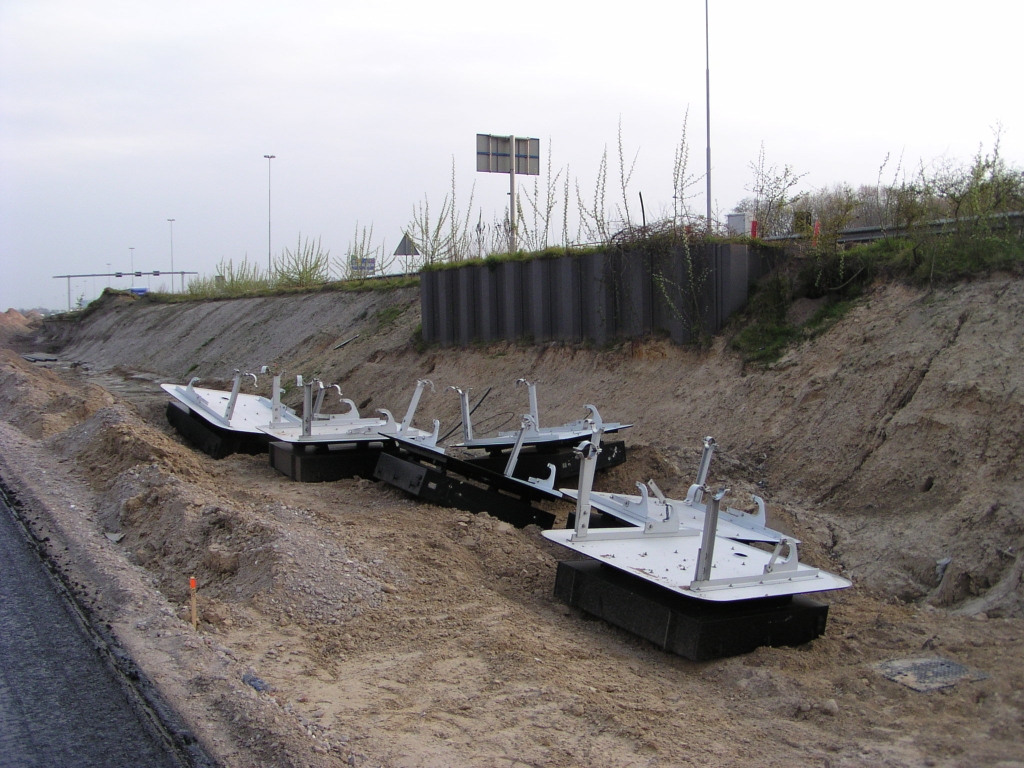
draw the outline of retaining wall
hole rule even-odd
[[[446,346],[470,344],[475,341],[520,340],[606,343],[617,338],[633,338],[658,333],[666,334],[679,344],[694,341],[702,334],[715,334],[732,314],[746,303],[749,285],[769,271],[769,256],[762,250],[746,245],[716,243],[689,249],[679,248],[659,254],[641,250],[623,253],[602,253],[525,261],[513,261],[425,272],[421,274],[422,332],[425,341]]]

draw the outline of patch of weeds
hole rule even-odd
[[[801,336],[800,330],[786,323],[755,323],[746,327],[735,336],[731,343],[732,347],[738,351],[742,352],[745,361],[763,364],[773,362],[779,358],[788,345]]]
[[[1000,233],[978,231],[922,240],[917,249],[921,258],[910,278],[919,283],[948,282],[1001,270],[1020,272],[1024,265],[1024,242]]]
[[[861,294],[872,281],[879,278],[902,280],[917,286],[949,283],[999,271],[1024,272],[1024,240],[1014,233],[979,229],[938,234],[915,232],[906,237],[885,239],[846,250],[812,252],[798,277],[798,292],[811,298],[828,295],[842,299],[849,299]]]
[[[414,330],[411,341],[416,352],[422,354],[431,346],[423,339],[422,324],[418,324]]]
[[[492,269],[505,262],[524,262],[536,259],[553,259],[565,257],[579,257],[605,251],[606,247],[598,246],[564,247],[552,246],[541,251],[529,252],[520,250],[513,253],[499,253],[491,254],[484,258],[470,259],[454,261],[439,261],[427,264],[420,268],[422,272],[440,271],[471,266],[486,266]]]
[[[185,374],[187,376],[197,369],[198,367],[198,363],[195,363],[188,368]]]
[[[200,349],[202,349],[206,347],[216,339],[216,336],[208,338],[204,343],[200,345]]]
[[[776,360],[788,344],[800,336],[800,331],[787,321],[787,311],[792,301],[792,292],[789,279],[783,274],[776,272],[752,288],[752,294],[746,310],[747,325],[732,338],[731,347],[743,354],[744,360],[748,362],[767,363]]]
[[[848,314],[855,304],[854,300],[842,300],[824,304],[807,322],[804,327],[815,335],[819,335],[828,330]]]
[[[176,294],[150,292],[144,298],[148,303],[168,304],[195,301],[221,300],[244,297],[266,297],[300,295],[325,292],[386,292],[419,286],[419,275],[378,277],[362,279],[330,280],[323,282],[313,282],[307,285],[295,285],[286,280],[268,280],[263,277],[252,279],[241,279],[237,274],[229,279],[225,275],[223,281],[218,281],[215,276],[197,278],[190,282],[185,292]]]
[[[401,305],[395,304],[378,311],[375,316],[379,327],[383,328],[392,324],[406,311],[409,305]]]

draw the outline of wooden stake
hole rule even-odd
[[[192,625],[195,632],[198,628],[197,601],[196,590],[197,590],[195,577],[191,577],[190,580],[191,602],[191,611]]]

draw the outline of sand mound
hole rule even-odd
[[[34,438],[46,437],[60,432],[86,419],[98,409],[113,404],[113,397],[101,388],[88,384],[72,385],[49,370],[38,368],[10,350],[0,349],[0,406],[3,412],[3,418]]]

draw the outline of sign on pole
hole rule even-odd
[[[415,243],[408,233],[403,233],[403,237],[394,253],[395,256],[418,256],[420,253]]]
[[[486,172],[509,173],[511,165],[510,158],[510,145],[514,139],[516,163],[514,173],[522,175],[540,175],[539,138],[523,138],[485,134],[477,134],[477,172]]]
[[[516,221],[517,201],[515,187],[515,178],[517,174],[528,175],[540,175],[539,138],[518,138],[514,136],[501,136],[486,134],[477,134],[477,171],[483,172],[508,173],[510,180],[509,231],[509,252],[513,253],[517,250]]]

